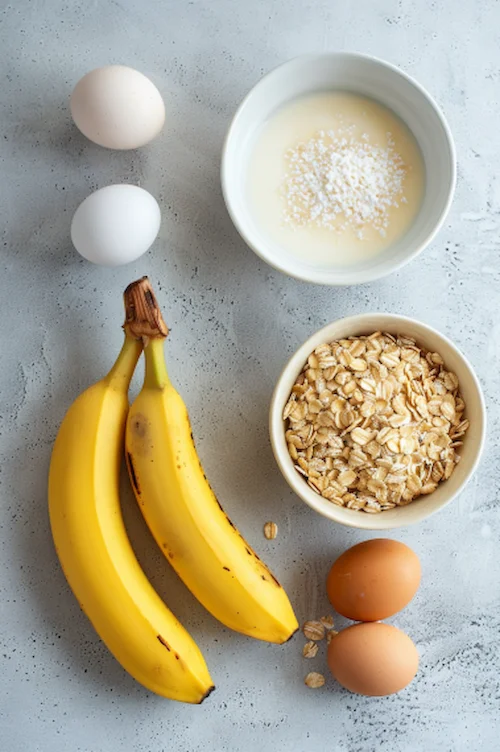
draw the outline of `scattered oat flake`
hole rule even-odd
[[[310,621],[306,621],[303,626],[303,633],[305,637],[309,640],[317,641],[322,640],[325,636],[325,627],[320,621],[312,620]]]
[[[271,540],[276,538],[278,533],[278,528],[277,524],[271,521],[267,521],[264,526],[264,535],[266,539]]]
[[[334,621],[333,616],[329,615],[328,616],[324,616],[320,617],[320,621],[327,630],[329,630],[333,629],[334,625]]]
[[[311,640],[304,645],[302,653],[304,658],[309,658],[307,659],[313,658],[317,655],[318,651],[318,644]]]
[[[327,633],[326,638],[327,644],[329,645],[335,636],[338,635],[338,631],[332,630],[331,630]]]
[[[317,688],[322,687],[325,683],[325,677],[321,674],[317,672],[309,672],[305,678],[304,683],[310,688]]]

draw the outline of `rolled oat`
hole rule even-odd
[[[312,353],[297,380],[283,412],[288,450],[296,468],[314,491],[336,505],[374,514],[410,503],[419,496],[432,493],[439,483],[449,478],[460,458],[457,452],[470,423],[463,415],[465,408],[456,374],[447,371],[441,356],[418,347],[412,337],[376,332],[368,336],[353,337],[321,345]]]
[[[317,688],[322,687],[325,683],[325,677],[321,674],[317,672],[309,672],[305,678],[304,683],[310,688]]]

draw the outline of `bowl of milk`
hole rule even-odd
[[[415,81],[390,63],[356,53],[334,53],[294,58],[260,80],[243,101],[231,122],[223,149],[221,175],[223,193],[230,216],[243,239],[264,260],[282,272],[303,280],[327,285],[354,285],[384,277],[416,257],[433,239],[445,219],[452,200],[456,179],[456,163],[453,139],[446,120],[429,94]]]

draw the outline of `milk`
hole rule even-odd
[[[322,267],[346,267],[363,263],[382,253],[395,241],[402,237],[412,224],[420,208],[424,190],[425,170],[420,150],[411,132],[393,112],[371,99],[347,92],[323,92],[299,98],[288,103],[273,114],[264,124],[256,135],[250,154],[247,178],[247,195],[254,220],[263,235],[277,243],[289,253],[313,266]],[[323,132],[345,132],[346,128],[354,141],[386,149],[390,143],[405,167],[401,194],[387,212],[384,231],[369,224],[353,227],[340,214],[334,228],[320,227],[313,220],[301,226],[290,223],[290,205],[284,191],[284,184],[290,165],[287,152]]]

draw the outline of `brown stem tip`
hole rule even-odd
[[[164,321],[150,282],[147,275],[140,279],[131,283],[124,291],[125,322],[123,327],[127,334],[137,339],[142,339],[145,345],[151,338],[165,338],[169,331]]]

